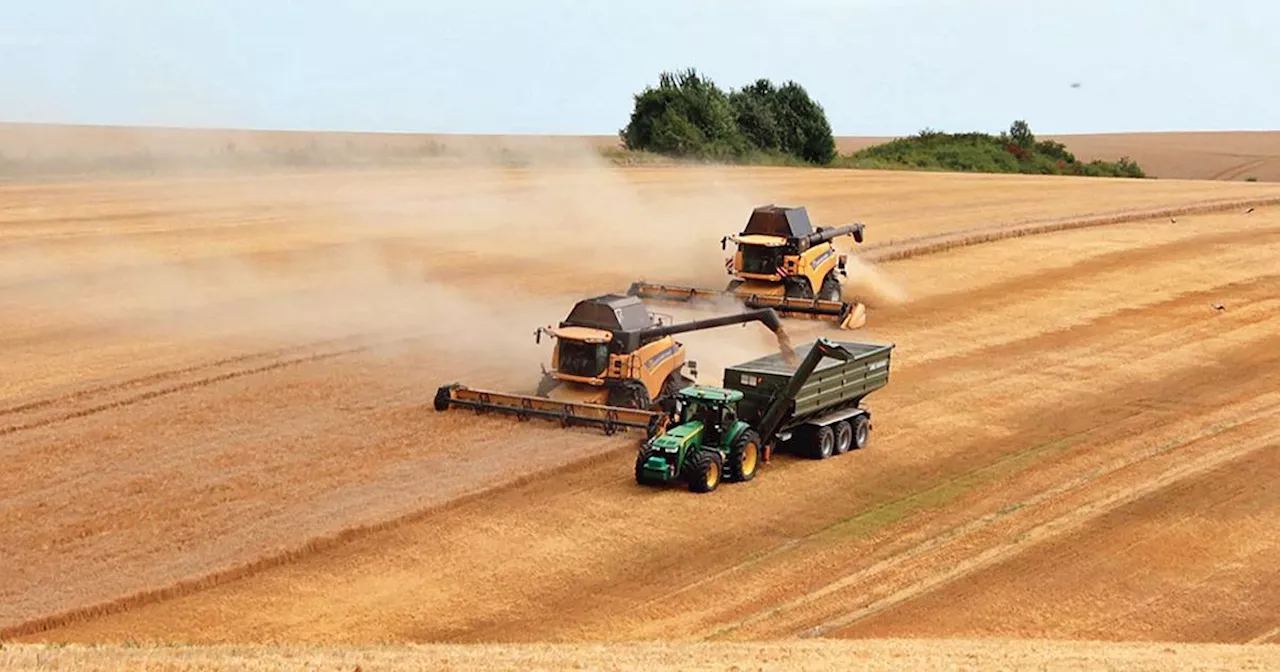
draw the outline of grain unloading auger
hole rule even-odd
[[[770,308],[783,317],[834,321],[843,330],[857,329],[866,323],[866,307],[860,302],[848,302],[843,299],[841,277],[846,276],[847,256],[837,252],[831,241],[838,236],[849,235],[861,244],[865,225],[858,223],[834,228],[812,227],[805,207],[782,207],[771,205],[755,208],[741,234],[721,238],[722,250],[730,240],[738,246],[734,256],[726,261],[726,271],[733,276],[725,290],[642,282],[633,283],[627,293],[645,300],[668,303],[700,303],[712,305],[731,299],[753,309]]]
[[[476,389],[455,383],[439,387],[434,406],[440,412],[455,407],[470,408],[480,413],[491,411],[526,419],[536,417],[559,420],[563,426],[590,425],[602,427],[608,435],[626,428],[644,429],[650,437],[661,432],[675,395],[682,389],[696,382],[696,364],[687,360],[686,347],[672,336],[698,330],[759,321],[776,334],[782,353],[790,353],[790,345],[777,314],[769,307],[676,324],[664,324],[639,298],[610,294],[580,300],[557,327],[541,327],[534,332],[538,342],[544,334],[557,340],[551,357],[552,369],[545,369],[534,396]],[[683,374],[688,363],[691,376]]]

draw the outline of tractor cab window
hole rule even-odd
[[[571,375],[585,377],[599,377],[604,373],[608,364],[609,354],[607,344],[596,344],[562,339],[559,343],[559,360],[557,368],[559,372]]]
[[[720,404],[703,404],[697,417],[703,424],[703,431],[704,443],[714,444],[719,443],[721,435],[724,429],[724,415],[725,407]]]
[[[682,400],[678,411],[681,423],[689,422],[696,419],[699,419],[701,411],[701,404],[695,400]]]
[[[743,263],[742,272],[746,273],[767,275],[774,273],[783,264],[781,248],[769,247],[757,245],[742,245],[741,249],[743,257]]]

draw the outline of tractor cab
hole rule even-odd
[[[691,386],[681,390],[676,398],[675,411],[678,425],[697,421],[702,427],[702,445],[718,445],[723,435],[737,420],[737,402],[744,398],[741,391],[703,386]]]

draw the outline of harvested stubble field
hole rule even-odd
[[[1280,186],[1260,184],[732,168],[610,168],[583,165],[540,169],[459,168],[84,181],[0,186],[0,308],[5,376],[0,383],[0,636],[21,642],[263,643],[729,641],[822,638],[1019,638],[1245,644],[1280,640],[1280,541],[1273,533],[1280,513],[1280,283]],[[453,380],[529,393],[550,348],[533,344],[532,328],[559,320],[578,297],[623,289],[635,278],[722,285],[720,235],[736,230],[754,204],[803,203],[819,223],[866,222],[868,237],[850,283],[872,306],[868,328],[843,336],[897,344],[892,384],[869,400],[877,427],[867,450],[822,463],[778,457],[752,482],[705,495],[637,488],[631,478],[634,438],[429,409],[436,386]],[[772,339],[755,324],[682,336],[709,382],[728,364],[769,352]],[[951,666],[967,645],[999,664],[1040,664],[1049,649],[959,643],[956,650],[873,642],[932,666]],[[578,656],[589,665],[639,666],[656,659],[570,648],[543,654],[524,647],[493,655],[517,668],[523,656]],[[66,666],[100,654],[10,646],[0,657],[18,668],[40,655]],[[1204,653],[1206,666],[1234,666],[1224,655],[1275,662],[1273,646]],[[402,654],[467,667],[468,648]],[[178,649],[154,669],[186,669],[207,652]],[[795,341],[831,333],[823,323],[788,323]],[[798,654],[786,667],[826,667],[843,659]],[[105,660],[129,661],[130,650],[98,649]],[[1152,648],[1130,664],[1161,665]],[[357,656],[316,649],[298,656]]]

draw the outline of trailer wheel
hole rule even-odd
[[[690,471],[688,476],[689,490],[698,493],[707,493],[715,490],[720,484],[723,474],[723,457],[718,450],[704,448],[699,450],[691,459]]]
[[[834,453],[835,439],[835,435],[831,426],[823,426],[816,429],[813,438],[813,443],[811,447],[813,459],[825,459],[830,457]]]
[[[752,480],[758,470],[761,458],[761,442],[758,433],[751,429],[745,429],[737,438],[733,444],[729,459],[728,472],[731,479],[735,481],[743,482]]]
[[[854,432],[848,420],[842,420],[835,425],[835,437],[834,454],[841,455],[847,452],[850,448],[854,438]]]
[[[870,424],[866,415],[860,415],[852,420],[853,440],[852,447],[855,449],[860,449],[865,447],[869,440]]]

